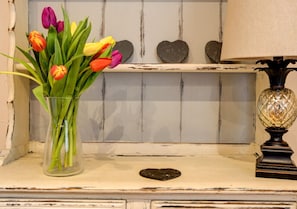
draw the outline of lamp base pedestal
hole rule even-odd
[[[282,140],[282,135],[288,131],[286,129],[272,128],[267,128],[266,131],[270,134],[271,138],[261,146],[261,150],[263,155],[257,159],[256,164],[256,177],[274,178],[287,179],[292,179],[297,180],[297,167],[291,159],[291,155],[294,154],[292,150],[286,142]]]

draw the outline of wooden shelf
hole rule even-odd
[[[255,69],[255,65],[232,64],[123,64],[118,66],[114,69],[107,69],[103,71],[106,72],[183,72],[181,73],[190,72],[201,72],[205,73],[205,72],[209,73],[211,72],[216,73],[220,72],[227,73],[256,73]]]
[[[116,68],[112,69],[105,69],[104,72],[109,73],[123,73],[121,72],[130,73],[140,73],[161,72],[169,72],[194,73],[192,72],[201,73],[255,73],[258,71],[255,71],[256,65],[240,64],[119,64]],[[19,72],[26,69],[20,64],[16,64],[16,68]]]
[[[131,198],[131,194],[136,199],[140,195],[145,199],[165,199],[170,197],[170,195],[175,194],[174,198],[184,200],[193,198],[197,199],[201,198],[205,200],[216,197],[217,198],[231,198],[226,196],[232,194],[233,201],[237,198],[244,198],[240,195],[245,195],[244,199],[251,198],[255,198],[265,200],[270,195],[275,196],[275,201],[281,200],[296,199],[296,181],[289,180],[256,178],[255,175],[255,156],[247,155],[243,158],[236,158],[236,156],[210,155],[164,157],[160,156],[118,156],[94,155],[85,156],[85,169],[83,173],[75,176],[67,177],[51,177],[45,176],[42,172],[42,156],[33,153],[0,168],[0,190],[2,196],[6,193],[25,196],[30,195],[36,198],[44,196],[48,198],[55,196],[59,193],[59,198],[70,196],[73,198],[79,194],[81,198],[93,197],[99,194],[104,198]],[[138,174],[140,170],[145,168],[174,168],[180,170],[182,174],[179,178],[166,181],[160,181],[144,178]]]

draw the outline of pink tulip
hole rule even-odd
[[[110,65],[111,68],[114,68],[115,67],[122,62],[122,54],[118,51],[120,50],[114,50],[112,53],[112,61]]]
[[[56,29],[58,33],[64,30],[64,21],[58,21],[56,27]]]
[[[45,7],[42,12],[42,23],[43,27],[47,29],[52,25],[55,27],[57,26],[57,22],[56,17],[54,10],[50,7]]]

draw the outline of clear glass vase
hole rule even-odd
[[[77,127],[77,117],[79,102],[79,98],[65,97],[48,97],[47,100],[50,118],[47,136],[44,149],[43,170],[45,175],[52,176],[69,176],[78,174],[82,172],[83,170],[82,145],[78,134]]]

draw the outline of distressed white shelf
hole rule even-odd
[[[258,66],[257,65],[245,64],[158,64],[141,63],[137,64],[119,64],[116,68],[112,69],[105,69],[103,72],[109,73],[114,72],[114,73],[118,72],[121,73],[125,72],[130,73],[134,73],[165,72],[179,72],[186,73],[188,72],[207,73],[254,73],[258,72],[254,69]],[[16,64],[16,69],[20,71],[25,70],[24,66],[20,64]]]
[[[103,71],[106,72],[184,72],[182,73],[189,72],[202,72],[200,73],[208,72],[206,73],[212,72],[216,73],[220,72],[229,73],[255,73],[255,67],[254,65],[232,64],[122,64],[113,69],[107,69]]]
[[[138,202],[146,203],[146,201],[157,200],[212,200],[279,201],[297,201],[296,181],[288,180],[257,178],[255,176],[255,157],[250,155],[242,156],[238,159],[236,155],[231,156],[221,155],[176,156],[169,157],[155,156],[107,156],[93,155],[85,156],[85,169],[83,173],[75,176],[67,177],[51,177],[45,176],[42,172],[42,156],[33,153],[0,168],[0,197],[30,198],[41,199],[39,198],[72,199],[94,199],[125,200],[129,203]],[[139,171],[145,168],[174,168],[180,170],[182,174],[179,178],[166,181],[160,181],[144,178],[139,175]]]

